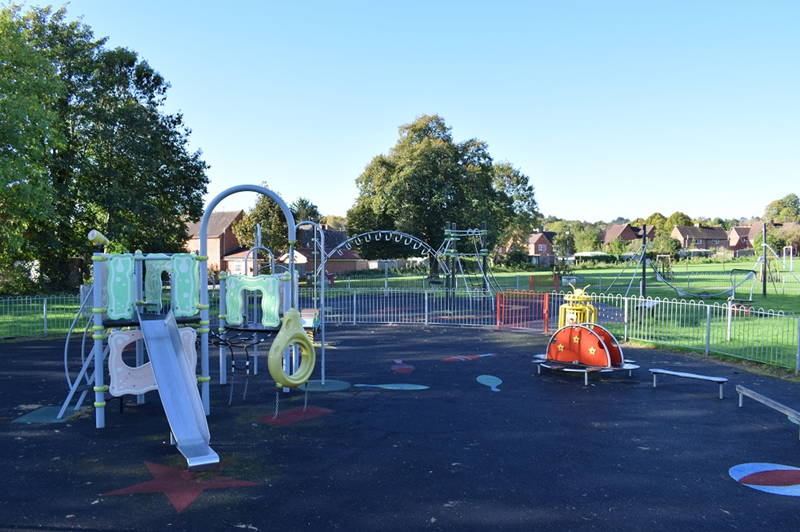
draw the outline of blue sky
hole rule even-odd
[[[325,214],[344,215],[358,195],[355,180],[374,156],[388,152],[398,139],[398,127],[424,114],[440,114],[458,142],[474,137],[486,142],[495,161],[509,161],[531,179],[542,214],[591,221],[682,211],[692,217],[746,217],[763,215],[766,203],[800,191],[800,7],[797,0],[664,0],[330,1],[72,0],[67,7],[70,20],[82,15],[97,37],[109,36],[109,46],[123,46],[136,52],[170,82],[167,111],[181,110],[192,132],[192,149],[201,149],[211,168],[208,200],[230,186],[265,182],[288,202],[307,197]],[[255,197],[240,193],[225,200],[217,210],[252,207]]]

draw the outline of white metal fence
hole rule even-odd
[[[28,296],[0,298],[0,338],[11,338],[45,336],[55,334],[66,334],[80,306],[80,298],[76,295],[57,295],[55,296]]]
[[[598,309],[598,321],[625,341],[639,341],[664,346],[722,355],[800,371],[800,330],[798,316],[736,304],[716,302],[709,304],[702,301],[594,295],[594,304]]]
[[[326,289],[326,298],[325,313],[327,323],[377,324],[386,323],[431,324],[442,324],[458,326],[495,326],[495,297],[463,292],[448,292],[444,290],[425,290],[417,291],[385,289],[351,289],[334,287]],[[301,289],[301,306],[308,301]]]
[[[722,355],[800,371],[800,328],[796,315],[722,303],[668,299],[645,299],[615,295],[594,294],[593,304],[598,309],[598,322],[606,327],[621,340],[645,342],[661,346]],[[419,324],[488,327],[498,327],[497,299],[465,292],[450,292],[443,290],[350,289],[334,286],[326,290],[326,322],[360,324]],[[80,297],[71,295],[0,298],[0,338],[36,337],[66,334],[80,306]],[[552,292],[549,296],[550,332],[556,328],[559,307],[563,302],[563,293]],[[301,288],[299,305],[304,308],[315,306],[311,289]],[[530,329],[544,333],[545,320],[530,320]],[[216,321],[215,299],[212,295],[212,322]]]

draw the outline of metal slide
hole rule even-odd
[[[179,451],[187,458],[189,471],[200,471],[217,467],[220,457],[209,446],[210,434],[200,394],[198,390],[195,372],[189,365],[181,340],[177,324],[172,311],[165,315],[139,314],[140,326],[154,374],[162,404]]]

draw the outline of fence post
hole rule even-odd
[[[424,290],[424,322],[427,326],[429,317],[428,318],[429,312],[429,295],[428,290]]]
[[[710,305],[707,305],[707,316],[706,339],[706,343],[705,354],[708,355],[710,354],[710,346],[711,324],[711,311],[712,309]]]
[[[624,316],[623,320],[624,324],[624,342],[627,343],[628,339],[629,307],[629,299],[625,297],[624,302]]]
[[[43,318],[44,336],[47,336],[48,332],[47,323],[47,297],[43,297]]]
[[[797,337],[798,343],[797,342],[796,364],[796,373],[800,373],[800,318],[797,318],[796,323],[797,323],[798,333]]]
[[[550,302],[550,294],[545,292],[544,297],[543,309],[544,321],[544,332],[547,334],[549,331],[549,324]]]
[[[356,324],[356,312],[357,308],[356,304],[357,300],[356,293],[355,291],[352,292],[353,296],[353,324]]]
[[[727,305],[727,341],[730,342],[732,334],[732,318],[733,302],[730,300],[728,300]]]
[[[501,329],[501,308],[502,304],[501,301],[501,297],[503,297],[503,292],[498,292],[496,298],[497,298],[496,317],[496,329],[499,330]]]

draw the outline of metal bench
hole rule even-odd
[[[654,368],[649,370],[653,376],[653,386],[655,389],[657,382],[657,375],[666,375],[707,381],[717,383],[719,386],[719,398],[723,399],[723,385],[729,380],[726,378],[681,372]]]
[[[786,415],[791,419],[799,423],[800,423],[800,412],[771,399],[740,385],[736,385],[736,390],[739,395],[739,407],[743,407],[743,398],[745,395],[761,403]]]

